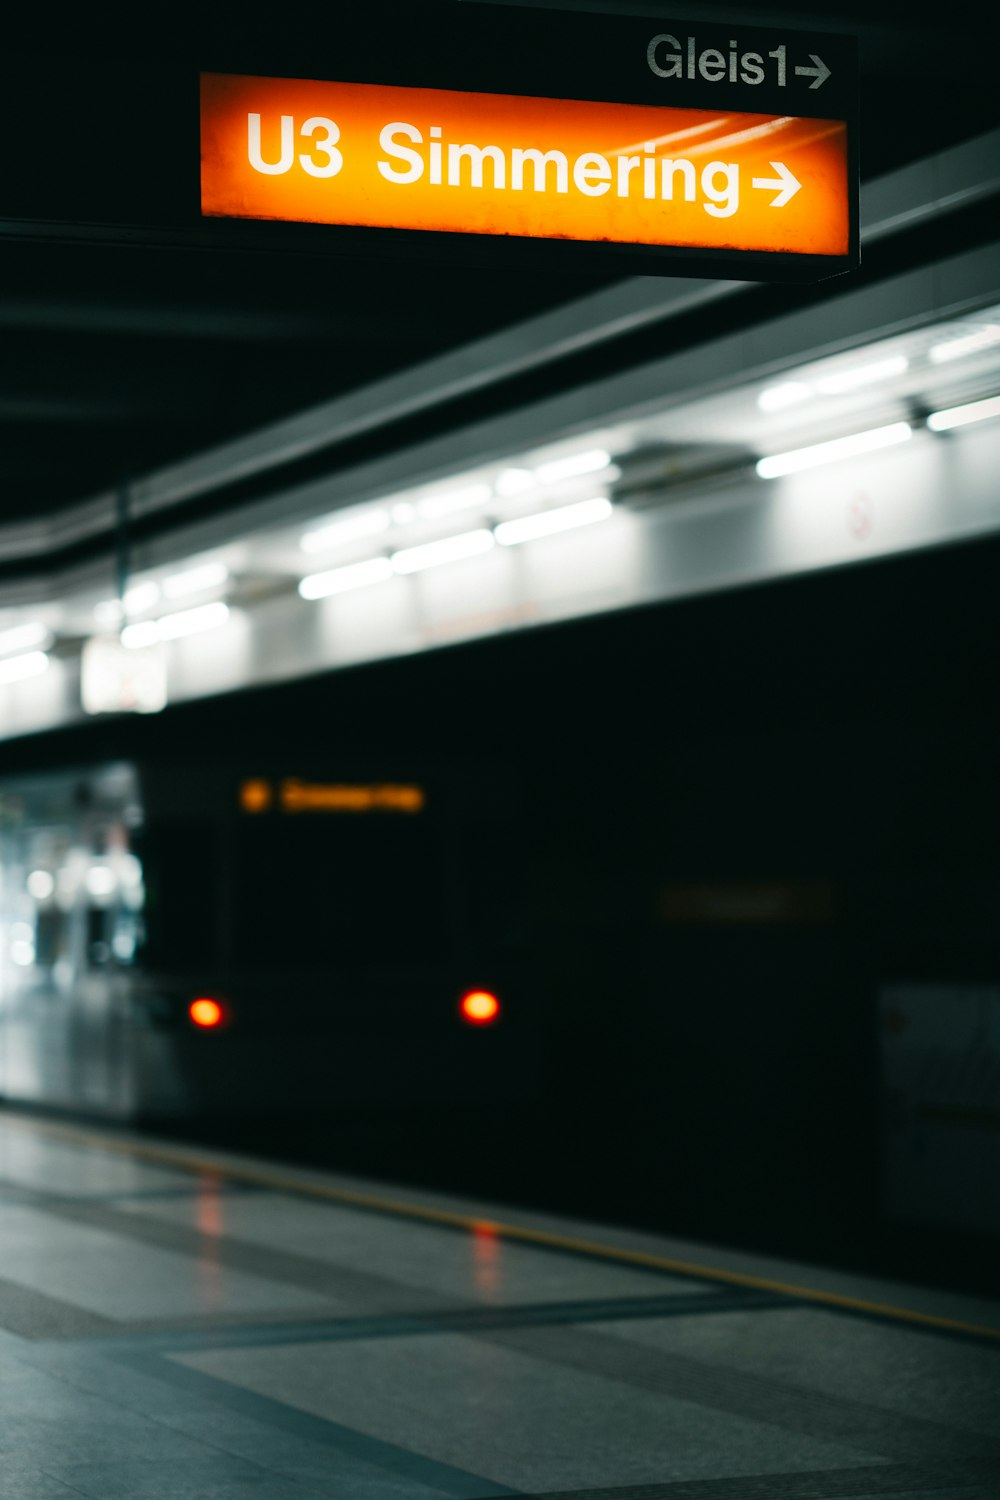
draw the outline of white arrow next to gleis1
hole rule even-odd
[[[831,75],[831,71],[825,64],[821,58],[815,54],[809,54],[811,61],[815,66],[811,67],[801,66],[796,66],[794,74],[812,77],[813,82],[809,85],[810,89],[818,89]]]
[[[787,204],[800,188],[801,184],[783,162],[770,161],[770,165],[779,175],[775,178],[752,178],[753,188],[776,190],[777,195],[768,206],[779,208]]]

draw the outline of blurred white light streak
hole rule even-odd
[[[160,598],[160,586],[153,580],[145,580],[134,585],[126,591],[124,598],[125,614],[143,613],[155,607]]]
[[[42,651],[32,651],[0,661],[0,684],[9,684],[39,676],[47,670],[49,663],[49,657]]]
[[[478,529],[473,531],[397,551],[392,555],[391,562],[395,573],[410,574],[440,565],[482,554],[492,549],[495,541],[492,532],[486,529]]]
[[[507,546],[514,545],[607,519],[612,513],[613,508],[610,501],[603,497],[596,497],[584,501],[501,523],[494,528],[494,534],[498,543]]]
[[[611,462],[609,452],[599,449],[593,449],[540,465],[535,471],[535,480],[544,484],[564,479],[597,472],[608,468]]]
[[[163,595],[169,599],[184,598],[220,585],[226,582],[229,576],[228,567],[220,561],[201,564],[166,578],[163,583]]]
[[[174,613],[126,627],[121,634],[122,644],[131,649],[142,648],[158,641],[171,640],[213,629],[223,625],[229,617],[229,607],[221,601]]]
[[[452,514],[467,509],[484,506],[492,497],[492,487],[485,483],[478,483],[462,489],[426,497],[416,502],[416,510],[421,518],[430,519]]]
[[[929,349],[928,356],[931,362],[937,364],[974,354],[1000,343],[1000,325],[990,324],[975,331],[940,342]]]
[[[316,600],[336,594],[376,584],[393,576],[394,568],[387,557],[378,557],[358,563],[303,577],[298,586],[298,592],[303,599]]]
[[[47,645],[51,638],[51,633],[45,625],[39,622],[29,622],[0,632],[0,656],[24,652],[36,647]]]
[[[390,514],[382,507],[347,514],[342,518],[302,535],[300,542],[300,549],[309,554],[319,553],[348,542],[376,535],[388,529],[390,525]]]
[[[900,443],[912,437],[912,429],[907,422],[899,422],[799,449],[762,458],[756,463],[756,473],[763,478],[774,478]]]
[[[775,412],[797,404],[812,394],[811,387],[802,381],[787,381],[779,384],[767,387],[760,392],[757,398],[758,408],[765,412]]]
[[[106,897],[114,891],[116,884],[115,872],[107,865],[95,864],[90,867],[86,873],[85,882],[86,889],[89,894],[96,897]]]
[[[498,476],[494,488],[497,496],[504,497],[515,495],[523,492],[533,487],[536,482],[534,474],[530,470],[520,467],[513,467],[505,470]]]
[[[845,394],[895,377],[905,372],[909,366],[909,361],[904,355],[897,355],[859,366],[822,379],[817,382],[817,387],[823,394]]]
[[[936,411],[927,417],[927,427],[931,430],[937,432],[1000,416],[1000,395]]]

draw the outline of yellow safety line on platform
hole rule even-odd
[[[490,1232],[502,1238],[669,1273],[755,1289],[851,1311],[1000,1341],[1000,1329],[752,1274],[708,1266],[541,1230],[302,1180],[267,1169],[219,1163],[182,1149],[137,1142],[48,1121],[5,1115],[3,1121],[64,1140],[181,1169],[194,1174],[211,1175],[320,1198],[355,1207],[476,1232]]]

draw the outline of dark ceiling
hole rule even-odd
[[[127,243],[113,233],[87,239],[65,224],[57,228],[0,222],[0,523],[50,511],[244,431],[604,285],[615,276],[445,264],[323,257],[311,250],[276,254],[155,242]],[[690,3],[679,8],[685,17],[858,33],[862,56],[862,177],[870,177],[1000,124],[1000,108],[990,72],[996,21],[988,37],[961,6],[947,11],[950,41],[941,35],[938,8],[913,3],[901,11],[881,0],[812,9]],[[296,8],[211,5],[163,9],[160,35],[138,30],[139,7],[101,7],[99,18],[81,12],[57,33],[42,34],[33,19],[4,23],[8,44],[44,78],[47,57],[85,72],[90,61],[217,58],[229,49],[257,56],[288,49],[284,16],[291,14],[318,55],[335,56],[337,22]],[[56,111],[45,145],[53,171],[79,173],[82,145]],[[576,7],[664,15],[663,8],[638,4]],[[530,12],[512,10],[512,27]],[[67,130],[73,147],[63,161]]]

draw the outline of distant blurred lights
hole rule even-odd
[[[124,598],[125,614],[144,613],[156,606],[160,599],[161,593],[159,584],[153,580],[145,580],[134,585],[126,591]]]
[[[109,865],[95,864],[90,866],[85,877],[85,884],[88,894],[97,898],[104,898],[110,896],[115,889],[117,883],[115,874]]]
[[[30,622],[0,631],[0,657],[26,652],[33,648],[48,645],[51,639],[51,633],[47,626],[39,622]]]
[[[928,352],[928,357],[933,364],[942,363],[977,353],[1000,343],[1000,325],[989,324],[972,332],[943,341],[931,347]]]
[[[545,484],[573,477],[594,473],[608,469],[611,464],[610,454],[602,449],[592,449],[542,464],[535,469],[534,476],[539,483]]]
[[[28,875],[26,883],[29,894],[37,901],[46,901],[53,895],[55,888],[55,879],[49,871],[39,869],[33,871]]]
[[[162,641],[172,640],[218,628],[227,622],[230,612],[228,607],[222,600],[173,613],[125,627],[121,635],[122,644],[130,649],[138,649]]]
[[[372,559],[304,577],[298,585],[298,592],[303,599],[314,600],[383,582],[394,575],[393,565],[386,556]]]
[[[185,597],[217,587],[227,581],[229,576],[229,569],[222,561],[216,561],[198,565],[167,577],[162,584],[164,597],[172,600]]]
[[[762,458],[756,463],[756,473],[763,478],[775,478],[907,441],[912,435],[912,429],[907,422],[898,422],[889,425],[799,449]]]
[[[776,385],[767,387],[758,394],[757,403],[759,409],[768,413],[776,412],[795,405],[808,398],[812,393],[811,387],[802,381],[787,381]]]
[[[927,427],[934,432],[939,432],[1000,416],[1000,395],[936,411],[930,414],[927,419]]]
[[[309,554],[321,553],[342,544],[378,534],[388,529],[391,523],[389,513],[383,508],[373,508],[346,514],[327,525],[306,533],[300,538],[300,549]]]
[[[494,486],[495,494],[500,497],[507,497],[517,495],[533,487],[536,482],[535,477],[531,470],[524,468],[513,467],[505,470],[500,474]]]
[[[35,677],[44,673],[49,665],[49,658],[43,651],[31,651],[26,653],[0,660],[0,684],[10,684]]]
[[[10,927],[9,953],[11,960],[16,966],[27,967],[33,965],[36,957],[34,934],[32,926],[24,922],[15,922]]]
[[[418,515],[424,519],[432,519],[452,514],[464,510],[486,505],[492,497],[492,487],[485,483],[478,483],[452,491],[447,491],[418,500],[415,507]]]
[[[480,529],[401,550],[392,554],[391,561],[393,569],[398,574],[409,574],[485,553],[494,547],[494,538],[492,532],[486,529]]]
[[[604,520],[611,516],[613,509],[611,502],[605,497],[595,497],[584,501],[500,523],[493,530],[498,543],[505,546],[515,545],[535,539]]]
[[[818,390],[824,394],[845,394],[895,377],[904,373],[909,367],[909,360],[901,354],[857,366],[823,378],[816,382]]]

